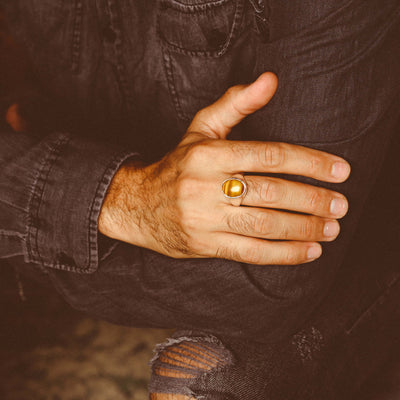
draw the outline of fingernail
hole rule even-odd
[[[337,162],[333,164],[331,171],[331,175],[335,178],[339,179],[343,179],[347,177],[350,171],[349,170],[349,165],[343,162]]]
[[[344,199],[340,198],[336,198],[332,200],[330,204],[330,212],[335,215],[339,217],[341,217],[345,215],[347,211],[348,207],[347,201]]]
[[[307,257],[310,261],[310,259],[314,259],[318,258],[322,254],[322,250],[321,246],[316,245],[311,247],[307,250]]]
[[[325,237],[335,237],[338,235],[340,228],[338,222],[334,221],[330,221],[325,223],[324,230],[323,232]]]

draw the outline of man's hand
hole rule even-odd
[[[276,91],[277,79],[273,73],[264,73],[252,85],[232,87],[215,103],[199,112],[193,120],[182,142],[159,162],[145,167],[138,167],[133,164],[124,165],[114,177],[103,205],[99,219],[99,230],[107,236],[156,251],[175,258],[206,258],[219,257],[254,264],[298,264],[314,260],[321,255],[321,247],[318,242],[335,240],[339,232],[339,225],[336,219],[345,216],[348,206],[345,197],[338,193],[309,185],[271,177],[255,176],[250,173],[280,173],[301,175],[328,182],[344,182],[351,171],[347,162],[336,156],[303,147],[281,143],[231,141],[225,140],[231,129],[245,117],[266,105]],[[248,185],[248,191],[242,202],[243,207],[238,207],[223,195],[221,185],[224,180],[237,174],[243,174]],[[299,213],[286,212],[281,210],[295,211]]]

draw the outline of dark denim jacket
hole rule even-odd
[[[194,113],[217,98],[231,84],[249,79],[253,73],[249,65],[252,60],[244,43],[249,41],[252,34],[245,13],[245,1],[198,1],[174,2],[98,0],[94,1],[33,0],[7,2],[3,6],[8,24],[13,35],[27,50],[33,64],[41,90],[64,109],[69,127],[61,126],[60,131],[41,138],[6,131],[1,133],[1,149],[0,256],[5,258],[22,253],[27,261],[72,271],[93,272],[98,265],[97,220],[104,195],[111,178],[122,162],[137,152],[147,161],[157,159],[178,142]]]
[[[185,315],[197,325],[203,320],[205,328],[213,321],[222,329],[240,332],[244,325],[263,336],[266,329],[281,323],[290,324],[290,317],[283,321],[281,316],[292,310],[293,318],[302,318],[324,295],[341,263],[365,201],[384,156],[384,149],[399,113],[400,77],[399,45],[400,7],[397,0],[273,1],[237,0],[2,0],[10,30],[26,48],[35,69],[40,89],[66,112],[63,117],[68,123],[48,135],[19,134],[4,128],[0,133],[0,257],[24,256],[25,261],[62,270],[89,273],[98,269],[100,259],[97,220],[103,199],[113,175],[124,160],[139,153],[146,162],[157,159],[178,143],[194,113],[217,98],[231,85],[250,81],[266,70],[276,71],[280,80],[278,92],[269,106],[249,118],[233,133],[233,139],[274,140],[302,144],[335,153],[348,159],[353,168],[352,176],[344,185],[324,185],[347,194],[351,205],[350,212],[342,224],[342,234],[335,243],[324,245],[324,255],[316,262],[298,268],[270,266],[263,268],[245,265],[226,260],[176,260],[125,244],[118,244],[111,256],[106,250],[100,273],[128,271],[133,281],[130,291],[137,292],[137,315],[140,320],[142,309],[140,299],[152,299],[164,311],[151,314],[156,318],[166,318],[171,323]],[[198,287],[208,291],[209,306],[203,304],[196,313]],[[237,324],[236,330],[220,321],[230,315]],[[65,282],[78,278],[58,272]],[[185,302],[174,302],[180,293],[186,293]],[[272,315],[259,322],[259,312]],[[240,310],[248,317],[238,322]],[[210,309],[213,314],[200,317]]]

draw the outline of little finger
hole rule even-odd
[[[215,243],[217,247],[216,253],[216,257],[257,265],[296,265],[313,261],[321,255],[322,251],[320,244],[311,242],[298,242],[294,241],[280,242],[273,242],[261,239],[251,238],[233,234],[223,234]]]

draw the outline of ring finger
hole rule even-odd
[[[342,194],[318,187],[302,183],[276,178],[257,176],[245,176],[248,188],[247,194],[242,200],[241,204],[247,206],[272,208],[288,210],[310,214],[330,218],[341,218],[347,213],[348,207],[348,203],[346,199]]]

